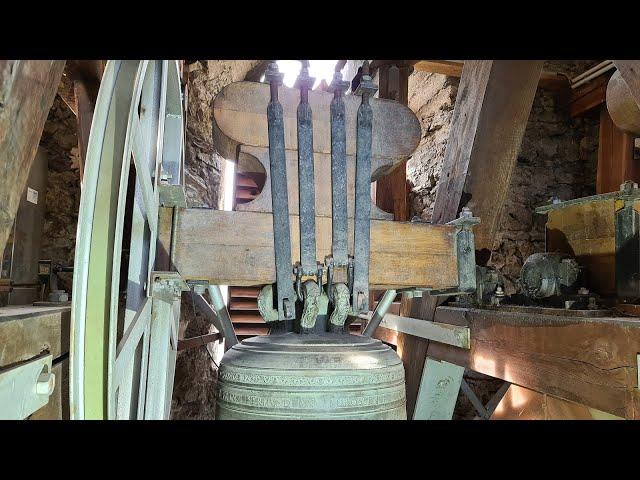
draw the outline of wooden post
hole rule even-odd
[[[0,178],[0,251],[3,251],[12,226],[31,166],[35,157],[46,119],[54,99],[66,61],[54,60],[0,60],[0,169],[1,173]]]
[[[447,145],[435,203],[432,222],[445,223],[455,219],[460,207],[467,206],[481,219],[481,224],[474,229],[476,245],[476,250],[491,249],[513,169],[522,140],[540,76],[543,61],[484,60],[480,61],[465,61],[455,104],[451,130]]]
[[[601,109],[600,120],[596,190],[596,194],[618,191],[622,183],[628,179],[640,183],[640,162],[633,159],[634,145],[634,136],[619,129],[614,123],[605,105]]]

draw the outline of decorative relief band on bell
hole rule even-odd
[[[354,375],[351,371],[347,374],[341,374],[337,372],[333,375],[302,376],[281,372],[267,374],[253,373],[246,373],[240,369],[236,370],[227,366],[219,371],[219,382],[230,382],[238,384],[280,386],[287,387],[335,387],[375,385],[382,387],[386,384],[404,382],[404,369],[401,364],[395,367],[387,368],[383,372],[377,373],[367,370],[361,375]]]
[[[227,389],[219,391],[218,401],[227,402],[236,407],[240,405],[248,407],[275,409],[318,410],[332,410],[350,408],[373,407],[384,407],[389,408],[395,404],[404,404],[405,400],[404,384],[400,388],[396,387],[389,392],[377,393],[369,395],[363,395],[345,396],[343,391],[341,395],[324,396],[320,397],[314,396],[305,396],[301,393],[283,392],[278,396],[259,394],[244,393],[244,390],[234,391]]]

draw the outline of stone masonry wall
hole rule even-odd
[[[51,259],[54,263],[60,263],[66,266],[73,265],[75,252],[75,243],[80,200],[79,155],[77,136],[77,125],[76,116],[57,95],[44,126],[40,144],[48,153],[48,179],[46,195],[46,209],[42,237],[41,259]],[[72,273],[60,273],[58,286],[70,293],[72,286]]]
[[[212,141],[212,110],[213,100],[220,90],[230,83],[243,80],[245,76],[258,62],[257,60],[230,61],[224,60],[202,60],[190,66],[188,89],[187,133],[185,157],[185,176],[188,207],[221,208],[224,195],[222,184],[225,161],[216,151]],[[178,352],[171,412],[171,419],[213,419],[215,408],[215,386],[217,375],[217,367],[204,347]],[[189,293],[183,293],[180,330],[182,337],[187,338],[203,335],[212,332],[212,326],[202,315],[195,310]]]
[[[555,92],[538,88],[501,217],[499,230],[489,264],[506,276],[506,293],[515,293],[515,283],[523,263],[530,254],[544,250],[544,218],[534,214],[534,209],[554,195],[564,200],[595,194],[595,171],[597,163],[597,151],[599,118],[597,112],[575,119],[571,118]],[[451,123],[459,79],[437,74],[414,72],[409,78],[409,106],[417,115],[422,126],[422,139],[418,148],[407,164],[407,175],[411,188],[412,214],[427,220],[431,218],[436,191]],[[554,61],[545,63],[544,69],[564,73],[571,77],[589,68],[594,61]]]

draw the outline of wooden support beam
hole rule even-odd
[[[623,418],[577,403],[568,401],[551,395],[538,392],[516,385],[510,385],[491,416],[491,420],[620,420]]]
[[[640,162],[634,159],[634,136],[619,129],[613,121],[606,107],[602,105],[600,116],[597,175],[596,180],[596,194],[618,191],[622,183],[628,180],[640,182]]]
[[[185,279],[208,279],[211,283],[238,286],[262,285],[275,282],[275,266],[273,260],[273,232],[272,217],[271,213],[247,212],[233,212],[205,209],[184,209],[179,212],[176,230],[175,267]],[[454,240],[456,227],[447,225],[434,225],[415,223],[371,220],[371,233],[370,282],[374,288],[398,288],[416,286],[435,288],[456,285],[458,281],[457,260]],[[316,217],[317,258],[324,258],[331,251],[331,219],[326,217]],[[292,258],[299,256],[299,241],[298,216],[290,215]],[[160,230],[165,231],[163,224],[171,220],[170,216],[164,214],[161,218]],[[353,230],[353,220],[349,221],[349,229]],[[165,245],[161,250],[170,251]],[[163,235],[164,240],[170,236]]]
[[[433,341],[461,348],[469,348],[470,344],[469,331],[468,327],[445,324],[387,313],[383,318],[380,324],[380,327],[394,331],[411,335]]]
[[[433,212],[433,223],[445,223],[455,219],[461,207],[468,206],[482,221],[474,230],[476,250],[491,249],[514,167],[533,101],[543,61],[511,61],[507,60],[485,61],[470,61],[465,62],[456,100],[450,136],[446,147],[445,156]]]
[[[600,105],[604,104],[606,100],[606,95],[607,87],[610,76],[609,74],[604,74],[585,84],[575,89],[571,89],[569,101],[569,113],[572,117],[576,117],[585,113]]]
[[[629,419],[640,419],[640,391],[638,387],[637,355],[640,342],[640,319],[624,317],[565,317],[524,312],[502,311],[495,309],[472,309],[448,307],[438,307],[435,317],[436,322],[469,326],[471,336],[471,349],[467,350],[431,342],[428,354],[432,356],[517,385]]]
[[[13,364],[29,360],[45,352],[51,354],[55,360],[69,353],[70,323],[70,307],[44,307],[22,306],[9,306],[0,308],[0,368],[6,367]]]
[[[0,177],[0,251],[3,251],[14,221],[21,195],[24,191],[27,178],[37,150],[47,116],[52,105],[61,77],[65,62],[56,60],[0,60],[0,169],[3,173]]]
[[[220,333],[217,332],[189,338],[178,340],[177,350],[180,351],[198,347],[206,346],[207,344],[219,341],[221,338]]]
[[[420,71],[428,73],[436,73],[461,78],[464,62],[457,60],[422,60],[414,62],[413,67],[416,71]],[[570,86],[570,81],[567,76],[555,72],[541,71],[538,86],[547,89],[561,91],[566,91]]]

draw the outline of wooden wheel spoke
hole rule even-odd
[[[141,188],[147,219],[152,232],[157,232],[158,202],[156,198],[156,194],[147,167],[144,166],[148,164],[148,155],[147,144],[142,126],[138,117],[136,117],[133,124],[133,146],[132,151],[137,175],[136,176],[138,182]]]
[[[124,335],[117,348],[114,375],[114,379],[115,385],[119,385],[124,376],[124,370],[130,366],[133,355],[140,340],[145,331],[150,320],[151,298],[146,298],[141,308],[136,314]]]

